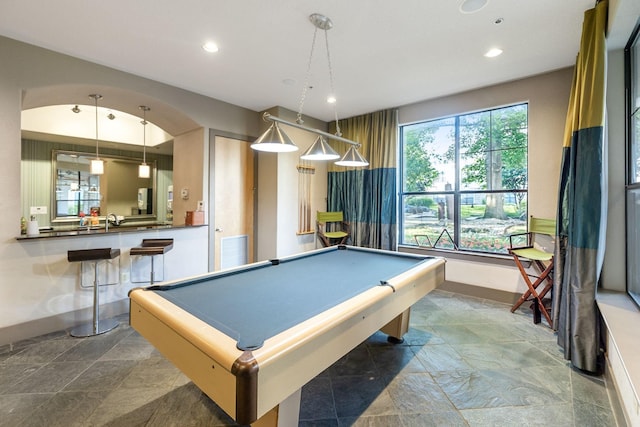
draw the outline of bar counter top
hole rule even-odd
[[[58,227],[51,229],[41,229],[38,235],[21,235],[15,238],[18,240],[26,240],[45,239],[65,237],[75,237],[92,236],[110,234],[125,233],[156,230],[194,228],[206,226],[207,225],[175,225],[164,223],[133,223],[131,224],[125,224],[117,226],[111,225],[106,229],[104,225],[94,226]]]

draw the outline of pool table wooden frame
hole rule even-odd
[[[444,281],[444,259],[432,258],[386,281],[392,286],[374,286],[366,291],[266,340],[261,348],[251,351],[237,349],[235,340],[159,295],[139,287],[130,292],[130,324],[174,364],[220,407],[240,424],[290,426],[298,426],[300,388],[378,330],[399,339],[408,331],[410,307]],[[412,256],[395,252],[356,248],[361,250],[387,253],[392,256]],[[333,248],[318,249],[313,253],[336,249]]]

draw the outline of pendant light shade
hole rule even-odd
[[[265,152],[290,152],[298,150],[298,148],[293,142],[280,128],[276,122],[273,122],[271,126],[251,145],[252,149]]]
[[[100,175],[104,174],[104,163],[102,159],[97,158],[95,159],[91,159],[90,162],[90,174],[95,175]]]
[[[90,160],[90,173],[94,175],[102,175],[104,172],[104,163],[99,157],[99,150],[98,127],[98,100],[102,98],[102,95],[96,94],[90,94],[89,97],[95,101],[95,112],[96,148],[96,158]]]
[[[139,165],[138,172],[138,178],[150,178],[150,166],[146,162],[146,127],[147,123],[146,118],[146,112],[151,110],[149,107],[143,105],[138,107],[143,111],[143,119],[141,123],[143,126],[143,162]]]
[[[150,166],[147,164],[140,164],[138,168],[138,177],[141,178],[149,178],[150,176]]]
[[[357,150],[355,146],[351,146],[345,154],[339,161],[335,162],[335,164],[340,166],[355,167],[362,167],[370,165],[360,154]]]
[[[340,158],[340,156],[328,143],[322,136],[318,136],[315,141],[300,157],[301,159],[306,160],[332,160]]]

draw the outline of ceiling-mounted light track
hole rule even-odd
[[[262,114],[264,120],[274,122],[272,126],[279,123],[294,127],[305,131],[319,135],[326,138],[342,142],[352,146],[339,161],[334,163],[340,166],[361,167],[370,165],[357,151],[357,148],[361,147],[361,144],[343,137],[336,135],[317,129],[307,127],[303,125],[285,120],[266,112]],[[252,148],[256,149],[253,145]],[[335,159],[336,157],[331,158]]]

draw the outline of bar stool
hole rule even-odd
[[[155,280],[154,257],[158,255],[163,255],[163,271],[164,269],[164,255],[173,248],[173,238],[167,239],[143,239],[142,244],[138,247],[131,248],[130,253],[131,256],[149,256],[151,264],[150,269],[150,276],[149,280],[150,286],[154,284]],[[133,257],[131,260],[131,276],[133,279]],[[164,272],[163,274],[163,280],[164,278]],[[140,283],[139,281],[134,283]]]
[[[117,258],[120,254],[120,249],[106,248],[98,248],[100,249],[72,250],[68,250],[68,262],[93,262],[94,266],[93,301],[93,323],[81,325],[71,329],[70,335],[74,337],[88,337],[102,334],[111,330],[118,326],[118,322],[113,319],[106,319],[100,322],[99,317],[99,294],[98,263],[102,260],[108,260]]]

